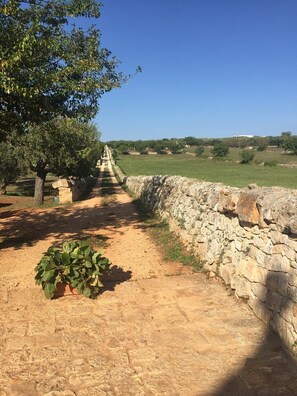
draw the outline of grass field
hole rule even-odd
[[[20,177],[15,183],[8,185],[7,190],[7,195],[16,196],[22,196],[33,197],[34,195],[35,178],[33,175],[32,177],[28,176],[29,177]],[[53,176],[48,176],[46,177],[45,188],[45,196],[52,196],[57,194],[57,191],[53,189],[52,184],[56,179],[57,181],[57,177]]]
[[[279,186],[297,189],[297,168],[283,168],[278,166],[274,167],[254,165],[243,165],[233,162],[228,162],[221,160],[211,160],[201,159],[187,155],[181,155],[135,156],[121,155],[117,162],[126,175],[176,175],[208,181],[215,182],[220,182],[226,185],[241,187],[246,186],[251,183],[255,183],[260,186]]]
[[[15,183],[11,184],[7,187],[7,195],[0,195],[0,213],[12,210],[24,208],[29,208],[33,206],[34,185],[35,179],[32,175],[27,177],[20,177]],[[45,194],[44,203],[43,207],[49,207],[57,205],[53,200],[53,196],[57,194],[57,190],[52,189],[52,183],[58,178],[53,176],[47,176],[45,186]]]
[[[282,163],[287,164],[291,163],[293,164],[297,164],[297,156],[286,153],[285,154],[281,148],[267,148],[266,150],[262,151],[253,150],[255,157],[254,161],[257,163],[275,161],[278,163]],[[229,154],[227,159],[233,161],[241,161],[241,153],[244,149],[236,148],[230,148]],[[206,147],[202,157],[206,157],[213,156],[212,152],[212,148]],[[192,147],[185,149],[188,152],[195,152],[196,147]]]

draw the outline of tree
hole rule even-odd
[[[0,0],[0,141],[6,138],[12,129],[16,129],[19,135],[25,131],[29,123],[40,123],[53,119],[58,116],[75,117],[83,121],[87,121],[93,118],[98,110],[98,100],[104,93],[121,86],[130,76],[125,76],[117,70],[119,62],[106,48],[100,48],[100,31],[94,27],[84,29],[75,25],[69,28],[69,18],[84,17],[99,18],[101,4],[94,0]]]
[[[254,160],[255,154],[253,151],[249,150],[243,150],[241,153],[241,164],[249,164]]]
[[[28,132],[19,139],[18,152],[19,159],[27,169],[36,172],[34,199],[34,204],[39,205],[43,203],[44,197],[44,186],[47,173],[51,172],[58,176],[87,176],[95,165],[100,155],[101,146],[98,140],[99,136],[96,127],[91,124],[86,124],[74,119],[69,119],[59,118],[40,124],[29,125]]]
[[[281,147],[288,151],[290,151],[294,154],[297,155],[297,136],[292,134],[291,132],[283,132],[281,136]]]
[[[205,150],[203,146],[199,146],[195,149],[195,153],[197,157],[201,157],[204,152],[204,150]]]
[[[197,139],[195,137],[189,136],[187,137],[186,137],[183,139],[184,143],[185,144],[191,146],[196,145],[197,143]]]
[[[19,170],[17,164],[17,158],[15,150],[12,144],[5,142],[1,142],[0,145],[0,194],[6,194],[6,188],[9,183],[16,179],[19,174]]]
[[[221,157],[226,157],[229,152],[229,148],[225,143],[221,142],[215,142],[214,147],[212,151],[213,155],[218,158]]]

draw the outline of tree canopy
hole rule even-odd
[[[99,159],[102,146],[99,142],[99,133],[94,125],[81,122],[75,119],[58,118],[39,125],[35,124],[31,125],[26,133],[20,137],[17,147],[18,155],[18,160],[23,166],[31,171],[36,172],[36,179],[34,200],[35,204],[41,204],[43,201],[43,188],[46,175],[49,171],[58,176],[69,176],[71,175],[84,177],[89,175],[95,167],[98,159]]]
[[[69,21],[76,17],[99,18],[101,5],[95,0],[0,0],[0,141],[4,139],[11,130],[15,129],[20,133],[24,131],[29,122],[41,123],[59,116],[75,117],[82,121],[87,121],[93,118],[98,110],[98,100],[104,93],[122,85],[130,76],[125,76],[117,70],[119,62],[106,48],[100,48],[100,31],[94,26],[84,29],[75,25],[69,26]]]

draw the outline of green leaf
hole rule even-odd
[[[51,299],[54,295],[56,290],[56,286],[54,284],[48,283],[47,283],[44,288],[44,292],[45,296],[47,299]]]
[[[97,262],[97,258],[101,256],[100,252],[95,252],[97,253],[93,254],[92,259],[92,261],[95,265]]]
[[[61,258],[62,264],[65,265],[69,265],[70,263],[71,262],[69,253],[64,252],[63,254],[62,252]]]
[[[91,295],[91,289],[87,287],[85,287],[83,291],[83,295],[86,297],[90,297]]]
[[[90,246],[86,245],[85,246],[81,246],[80,248],[82,252],[83,252],[85,257],[89,255],[91,251],[91,250]]]
[[[92,268],[93,266],[93,264],[91,262],[87,261],[86,260],[85,265],[87,268]]]
[[[49,270],[51,271],[44,272],[43,276],[42,277],[42,281],[46,282],[50,280],[54,275],[56,271],[57,270]]]

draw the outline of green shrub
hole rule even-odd
[[[249,164],[254,160],[255,154],[253,151],[249,150],[243,150],[241,153],[241,164]]]
[[[200,146],[196,148],[195,151],[196,156],[201,157],[205,150],[203,146]]]
[[[111,264],[107,258],[103,257],[100,253],[93,250],[91,246],[82,241],[72,241],[63,243],[61,249],[51,246],[35,268],[36,274],[35,279],[37,284],[42,285],[46,298],[50,299],[54,297],[58,283],[68,284],[72,287],[77,289],[79,293],[92,298],[96,297],[103,286],[99,278],[105,273],[109,273],[109,268]]]
[[[265,151],[267,147],[266,145],[259,145],[257,149],[257,151],[262,152],[260,151]]]
[[[276,167],[275,166],[277,165],[277,161],[273,160],[269,161],[264,162],[264,166]]]
[[[219,143],[215,143],[212,152],[215,158],[225,157],[227,156],[229,152],[229,148],[226,144],[222,142],[217,142]]]

